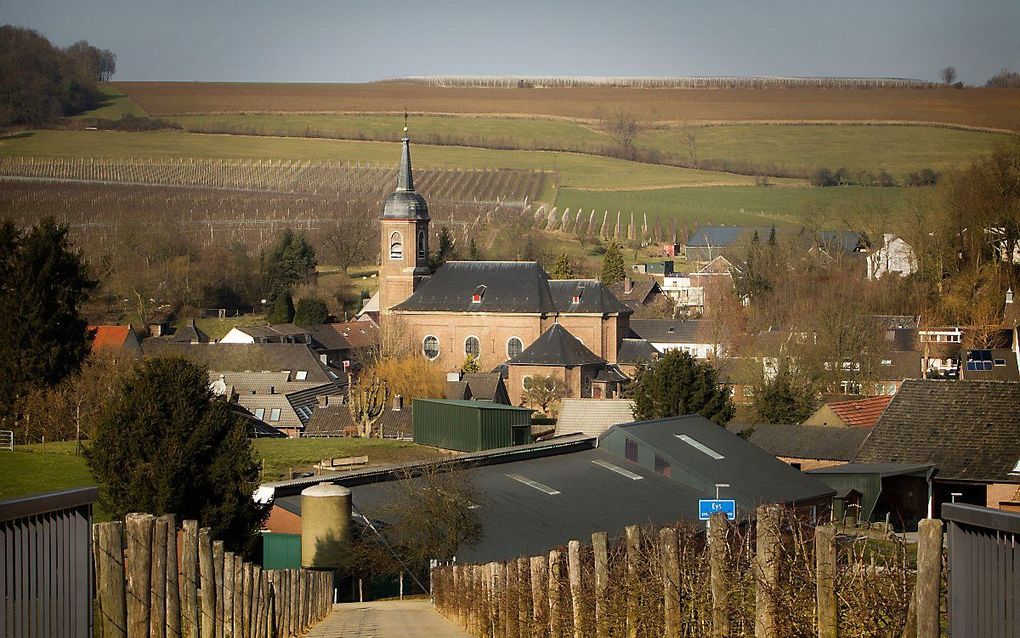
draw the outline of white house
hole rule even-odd
[[[884,234],[883,246],[877,249],[868,256],[867,263],[867,275],[870,280],[877,279],[888,273],[895,273],[901,276],[907,276],[917,271],[917,263],[916,256],[911,246],[901,238],[891,234]]]

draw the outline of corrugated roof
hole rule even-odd
[[[562,400],[555,431],[556,435],[581,434],[592,436],[599,436],[612,426],[633,421],[633,401],[618,399],[611,400],[589,399],[567,399]]]
[[[527,365],[572,366],[605,363],[605,360],[595,354],[560,324],[554,324],[529,346],[516,357],[507,362],[508,365]]]
[[[840,419],[847,426],[863,428],[869,428],[875,425],[893,397],[889,395],[882,395],[847,401],[839,401],[826,404]]]

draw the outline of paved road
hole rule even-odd
[[[310,632],[306,638],[471,638],[462,629],[440,615],[428,600],[410,600],[360,603],[351,603],[334,605],[332,613]]]

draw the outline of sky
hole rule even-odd
[[[697,0],[513,0],[494,3],[488,0],[274,0],[0,0],[0,22],[36,29],[60,47],[82,39],[118,54],[116,80],[197,81],[355,82],[411,75],[546,75],[589,76],[758,75],[904,77],[935,80],[941,67],[955,65],[963,82],[980,84],[1004,66],[1020,71],[1020,0]]]

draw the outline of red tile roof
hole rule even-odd
[[[120,349],[124,347],[128,339],[131,328],[129,325],[101,325],[97,326],[89,326],[89,330],[95,330],[94,340],[92,346],[94,350],[99,351],[106,349]]]
[[[882,395],[855,400],[834,402],[827,405],[846,425],[853,427],[873,427],[878,421],[893,397],[889,395]]]

